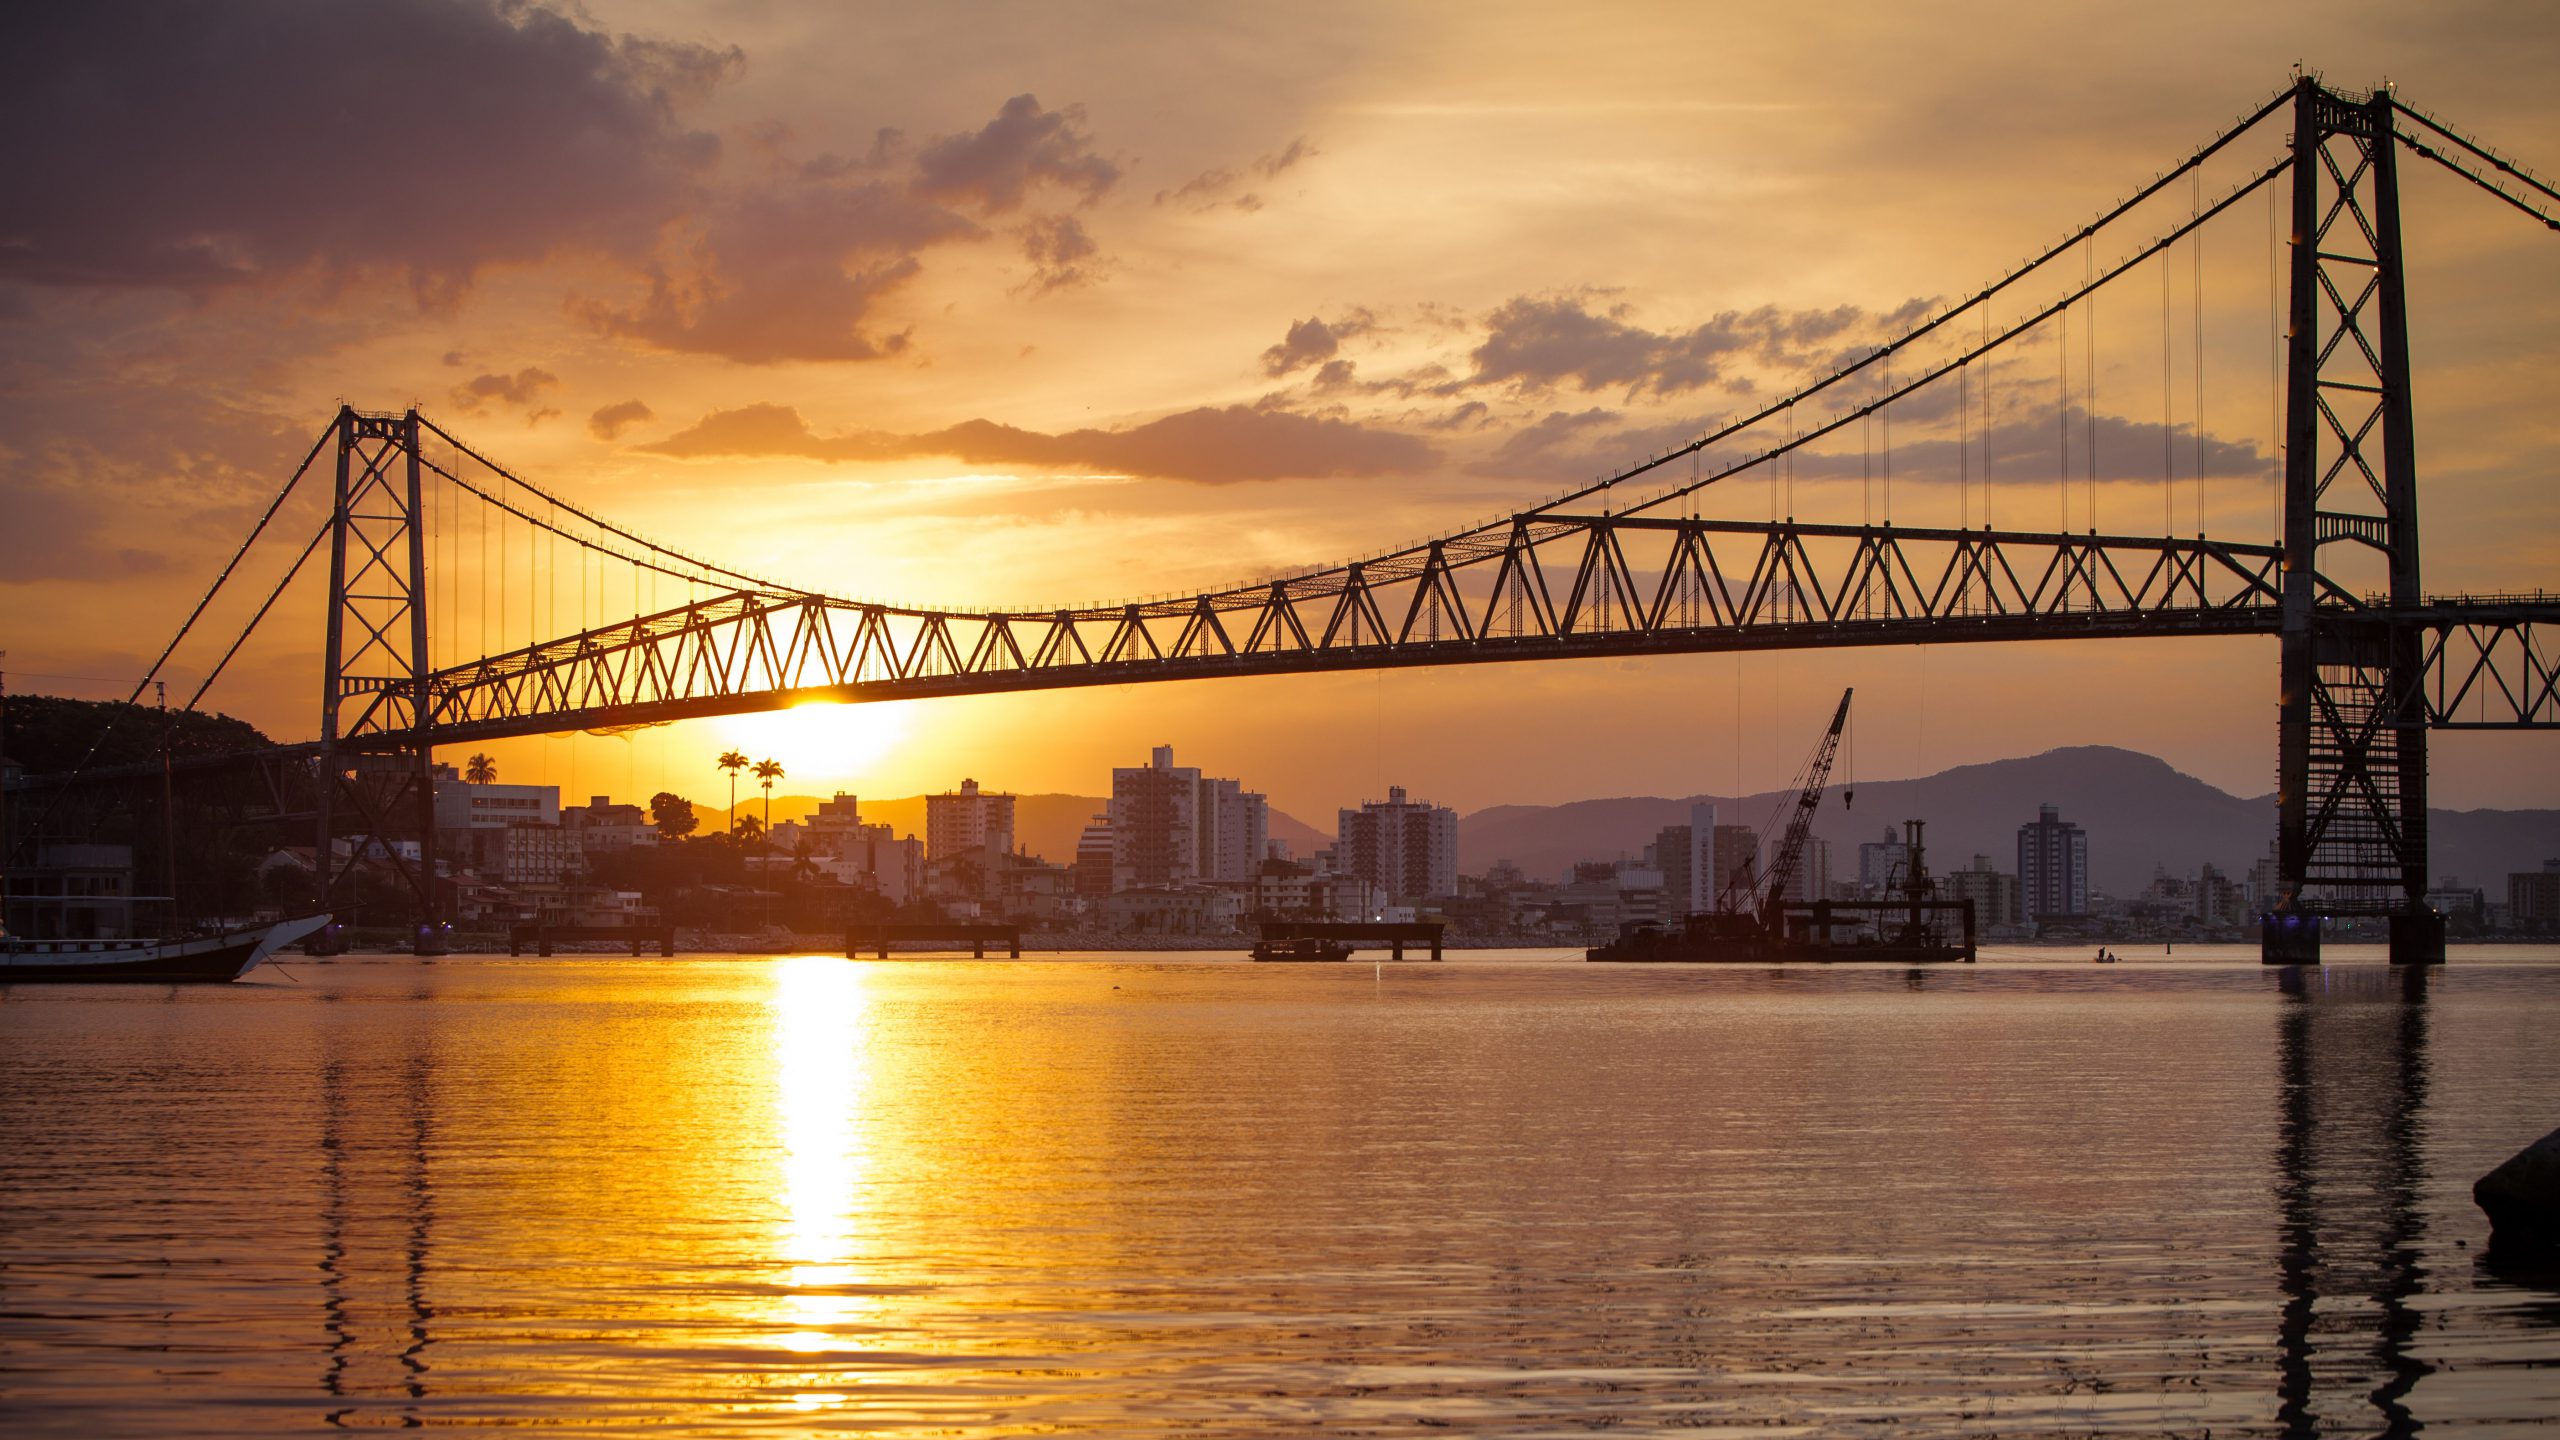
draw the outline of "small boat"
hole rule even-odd
[[[1355,947],[1345,942],[1307,937],[1292,937],[1258,941],[1251,949],[1250,958],[1257,962],[1345,962]]]
[[[0,983],[115,982],[226,982],[239,978],[279,949],[326,927],[332,916],[321,914],[185,939],[34,939],[0,935]]]

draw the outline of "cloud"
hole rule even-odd
[[[1720,423],[1705,415],[1642,425],[1623,425],[1617,413],[1593,407],[1579,412],[1551,411],[1516,431],[1468,470],[1484,476],[1552,481],[1612,472],[1692,443]],[[2061,474],[2059,424],[2052,409],[2011,415],[1990,428],[1962,438],[1964,472],[1980,484],[1988,454],[1991,483],[2022,488],[2056,484]],[[2107,483],[2160,483],[2166,433],[2173,472],[2182,485],[2195,477],[2199,453],[2195,429],[2102,414],[2095,427],[2098,478]],[[1854,420],[1848,428],[1796,452],[1793,473],[1801,481],[1848,481],[1883,475],[1885,460],[1881,426],[1866,431],[1874,450],[1858,449],[1860,430]],[[1953,484],[1958,471],[1960,440],[1951,434],[1954,416],[1946,410],[1939,421],[1905,433],[1891,448],[1891,464],[1898,483]],[[2205,475],[2217,479],[2263,476],[2268,462],[2253,442],[2207,436],[2201,450]],[[1782,438],[1755,430],[1700,456],[1700,467],[1708,473],[1738,465]],[[2075,407],[2068,415],[2074,484],[2086,479],[2090,431],[2086,412]],[[1896,418],[1918,418],[1897,403]],[[1754,468],[1735,477],[1765,475]]]
[[[598,439],[608,441],[614,440],[630,426],[654,419],[655,415],[651,408],[641,400],[633,399],[600,408],[591,414],[588,424],[591,433]]]
[[[452,402],[464,414],[479,415],[492,405],[514,408],[535,408],[544,392],[558,386],[558,377],[537,367],[527,367],[511,375],[484,373],[450,391]],[[538,412],[537,418],[557,411]]]
[[[911,157],[896,131],[882,131],[864,160],[828,157],[789,167],[708,201],[681,240],[646,268],[647,293],[632,304],[580,300],[572,308],[602,332],[668,351],[714,355],[747,364],[873,360],[905,353],[911,336],[878,320],[883,305],[924,271],[924,255],[939,246],[983,241],[991,232],[961,206],[986,217],[1025,209],[1042,190],[1062,190],[1088,204],[1117,181],[1117,167],[1089,150],[1079,110],[1045,111],[1027,94],[1006,102],[997,117],[975,133],[937,138]],[[1033,269],[1025,288],[1036,294],[1092,283],[1100,272],[1100,249],[1074,214],[1033,212],[1013,231]]]
[[[167,558],[155,552],[120,544],[110,537],[131,534],[131,514],[118,499],[90,489],[23,484],[12,486],[6,503],[11,523],[0,527],[0,584],[61,580],[97,582],[127,579],[167,568]]]
[[[908,341],[905,332],[882,334],[868,324],[876,305],[921,273],[920,251],[940,242],[983,235],[978,226],[953,212],[915,199],[901,185],[877,179],[846,178],[805,181],[746,191],[721,201],[679,255],[649,268],[649,293],[636,307],[617,308],[590,301],[577,307],[599,330],[666,350],[710,354],[750,364],[874,359],[902,352]]]
[[[1079,194],[1088,205],[1115,185],[1121,172],[1113,162],[1090,151],[1090,137],[1080,128],[1084,117],[1080,106],[1046,112],[1028,92],[1007,100],[996,117],[975,133],[940,137],[917,153],[916,193],[931,198],[970,202],[989,215],[1017,210],[1036,188],[1053,186]]]
[[[1811,362],[1821,348],[1853,332],[1895,333],[1926,313],[1928,301],[1916,300],[1883,315],[1872,316],[1855,305],[1824,310],[1784,311],[1769,305],[1749,312],[1727,311],[1685,331],[1657,332],[1629,323],[1624,305],[1596,312],[1577,296],[1521,297],[1506,302],[1487,317],[1485,337],[1471,353],[1470,385],[1509,384],[1529,389],[1571,386],[1586,391],[1624,387],[1629,397],[1673,395],[1718,383],[1749,382],[1726,372],[1730,361],[1744,357],[1772,366],[1801,366]]]
[[[814,432],[792,406],[760,404],[712,413],[682,432],[640,450],[683,458],[789,456],[838,463],[944,455],[964,463],[1094,471],[1214,484],[1289,478],[1360,477],[1417,473],[1437,462],[1437,448],[1417,438],[1344,420],[1255,406],[1200,407],[1120,430],[1085,429],[1051,435],[977,419],[931,433],[855,432],[831,437]]]
[[[1588,440],[1594,431],[1611,430],[1620,417],[1618,412],[1596,407],[1576,412],[1553,410],[1510,434],[1488,459],[1474,467],[1478,473],[1509,476],[1543,474],[1551,467],[1541,463],[1562,447]]]
[[[1424,422],[1429,428],[1441,430],[1454,430],[1485,425],[1491,418],[1490,407],[1480,400],[1469,400],[1443,415],[1429,419]]]
[[[1319,152],[1301,135],[1278,153],[1261,156],[1244,167],[1244,174],[1226,167],[1215,167],[1201,173],[1177,188],[1157,192],[1153,200],[1157,206],[1177,205],[1197,213],[1228,207],[1248,214],[1262,209],[1264,202],[1256,191],[1230,195],[1248,174],[1271,180]]]
[[[1098,248],[1075,216],[1061,214],[1034,220],[1020,230],[1025,255],[1035,265],[1032,287],[1037,294],[1089,283],[1093,276],[1083,265],[1098,254]]]
[[[2058,484],[2061,474],[2061,430],[2068,428],[2073,482],[2085,479],[2090,468],[2088,411],[2075,406],[2059,420],[2052,410],[2015,416],[1969,438],[1967,468],[1977,479],[1985,473],[1983,456],[1989,455],[1988,476],[1993,483],[2023,486]],[[2096,473],[2105,482],[2160,482],[2165,462],[2180,481],[2194,479],[2200,454],[2195,429],[2102,413],[2094,426]],[[2264,476],[2269,458],[2249,440],[2226,440],[2207,433],[2200,448],[2204,476],[2220,479]],[[1896,473],[1953,478],[1958,462],[1958,440],[1940,435],[1897,443],[1891,454]],[[1882,462],[1880,454],[1806,450],[1798,453],[1797,472],[1800,478],[1856,478]]]
[[[1261,360],[1266,376],[1277,378],[1309,366],[1320,365],[1337,357],[1341,342],[1375,329],[1375,318],[1368,310],[1355,310],[1331,323],[1314,316],[1291,324],[1283,340],[1262,352]]]
[[[57,286],[213,289],[317,272],[337,279],[368,272],[405,276],[425,304],[451,301],[489,264],[532,261],[571,246],[642,257],[718,153],[715,138],[681,126],[676,111],[738,69],[739,52],[612,35],[550,10],[498,0],[378,0],[357,6],[241,0],[218,5],[37,6],[15,16],[0,56],[0,129],[15,138],[0,154],[0,190],[11,197],[0,231],[0,276]]]

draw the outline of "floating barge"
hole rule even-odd
[[[1767,964],[1852,962],[1907,965],[1974,962],[1976,953],[1973,900],[1824,901],[1784,907],[1779,913],[1783,928],[1773,936],[1756,915],[1735,913],[1694,913],[1674,926],[1642,924],[1627,928],[1616,941],[1588,950],[1587,961],[1609,963]]]

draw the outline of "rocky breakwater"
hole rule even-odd
[[[2560,1130],[2552,1131],[2480,1178],[2473,1186],[2473,1198],[2491,1220],[2491,1251],[2505,1258],[2540,1263],[2560,1262]]]

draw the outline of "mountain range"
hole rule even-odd
[[[2275,797],[2236,797],[2149,755],[2114,747],[2080,746],[1952,769],[1917,779],[1867,782],[1826,792],[1812,832],[1830,843],[1833,876],[1854,876],[1858,844],[1900,835],[1902,820],[1923,818],[1930,865],[1941,872],[1986,854],[1998,870],[2016,871],[2016,831],[2048,803],[2087,832],[2092,882],[2098,889],[2124,896],[2140,891],[2159,867],[2181,875],[2208,861],[2236,879],[2267,852],[2275,831]],[[1598,799],[1551,806],[1497,806],[1464,815],[1459,826],[1459,869],[1474,874],[1506,858],[1534,879],[1557,879],[1576,861],[1638,855],[1663,826],[1688,823],[1691,803],[1715,802],[1721,821],[1765,830],[1794,792],[1763,792],[1742,798],[1705,796]],[[2437,883],[2450,876],[2503,896],[2504,876],[2560,854],[2560,809],[2430,811],[2431,862]]]

